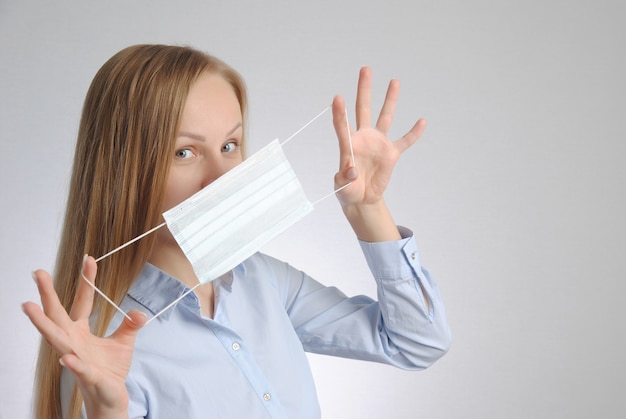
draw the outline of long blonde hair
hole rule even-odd
[[[80,278],[79,274],[83,254],[100,256],[162,222],[161,207],[180,118],[190,86],[204,72],[219,74],[232,86],[239,101],[242,115],[245,119],[247,102],[245,86],[239,74],[219,59],[187,47],[156,45],[135,45],[120,51],[107,61],[96,74],[86,96],[78,134],[68,200],[54,277],[56,290],[65,309],[69,312]],[[147,261],[155,240],[153,234],[98,263],[97,286],[117,304],[122,301],[132,283]],[[38,361],[35,388],[35,414],[37,418],[61,418],[60,387],[61,368],[54,350],[42,339]],[[103,336],[116,310],[100,298],[95,298],[92,315],[94,319],[94,333]],[[79,417],[82,398],[75,388],[70,409],[70,418]]]

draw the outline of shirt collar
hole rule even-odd
[[[166,307],[185,293],[189,291],[188,287],[180,281],[150,263],[146,263],[139,275],[130,288],[128,292],[128,296],[143,306],[154,315],[160,312]],[[229,272],[214,281],[214,286],[217,294],[221,292],[222,296],[229,294],[232,290],[233,276],[233,272]],[[176,304],[185,303],[199,310],[199,302],[195,293],[191,292]],[[174,308],[173,306],[158,317],[165,320],[169,319]],[[243,275],[246,270],[243,262],[233,270]]]
[[[128,294],[129,296],[143,306],[154,315],[158,313],[190,289],[186,285],[150,263],[146,263],[141,272],[130,288]],[[189,293],[181,302],[185,300],[198,302],[194,293]],[[161,314],[159,318],[168,319],[173,311],[171,309]]]

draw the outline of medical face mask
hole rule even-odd
[[[169,229],[193,267],[201,284],[216,278],[229,271],[256,252],[265,244],[313,210],[296,176],[286,158],[278,141],[275,140],[197,193],[163,214]]]
[[[238,265],[258,251],[267,243],[313,210],[314,204],[309,201],[300,183],[282,150],[282,146],[330,108],[327,108],[281,144],[276,139],[204,188],[163,214],[164,223],[97,259],[99,261],[166,225],[190,262],[200,283],[189,290],[148,321],[154,319],[200,285],[218,278]],[[125,313],[83,275],[84,279],[101,295],[127,317]],[[320,199],[316,203],[344,188],[343,187]]]

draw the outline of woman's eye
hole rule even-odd
[[[189,158],[193,156],[193,152],[189,149],[180,149],[182,150],[177,150],[175,154],[177,158],[185,159]]]
[[[231,152],[235,150],[237,148],[238,144],[234,141],[227,143],[222,147],[222,152]]]

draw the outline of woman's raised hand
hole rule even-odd
[[[391,141],[387,135],[392,123],[400,88],[399,81],[394,79],[389,84],[384,102],[375,125],[371,123],[371,92],[372,76],[370,67],[362,67],[359,76],[356,103],[356,131],[349,127],[346,115],[344,98],[338,96],[333,99],[333,123],[339,140],[340,154],[340,168],[334,179],[336,188],[351,182],[350,186],[342,190],[337,194],[344,212],[360,239],[366,241],[380,241],[398,239],[397,229],[386,207],[383,196],[400,155],[418,140],[426,127],[426,121],[420,118],[409,131],[397,141]],[[353,165],[350,147],[350,138],[355,161]]]
[[[45,339],[59,355],[59,362],[73,374],[84,399],[88,417],[127,417],[128,395],[125,382],[131,363],[136,335],[146,321],[146,316],[138,311],[131,311],[116,331],[108,337],[104,338],[93,335],[90,330],[89,319],[92,309],[94,296],[94,289],[81,279],[69,315],[61,303],[54,289],[51,276],[45,271],[39,270],[33,273],[41,298],[42,309],[33,302],[23,303],[23,310]],[[95,260],[91,257],[85,257],[83,273],[88,280],[94,283],[97,269]]]

